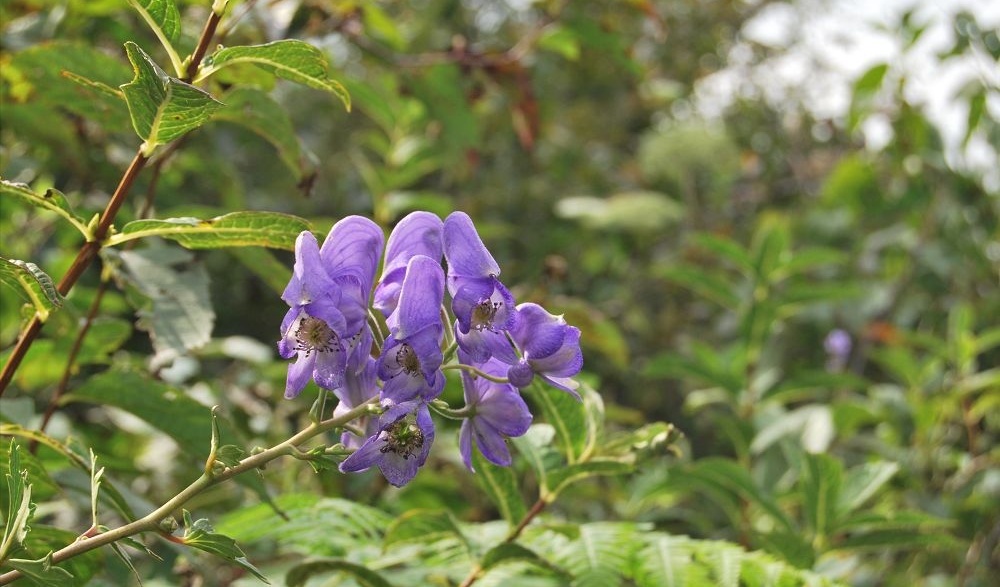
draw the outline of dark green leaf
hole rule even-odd
[[[315,576],[332,573],[344,573],[350,575],[361,585],[365,587],[392,587],[392,584],[378,573],[359,564],[342,559],[321,559],[299,564],[291,568],[285,576],[285,582],[288,587],[300,587],[305,585],[309,579]]]
[[[120,233],[109,238],[106,244],[111,247],[133,239],[156,236],[173,240],[188,248],[201,249],[254,246],[294,250],[295,239],[303,231],[309,229],[309,222],[298,217],[280,213],[247,211],[232,213],[206,220],[188,217],[159,220],[138,220],[126,224]]]
[[[33,524],[24,545],[28,553],[34,556],[40,553],[49,553],[71,544],[79,538],[79,534],[55,527]],[[105,558],[102,551],[96,550],[75,556],[62,562],[57,565],[74,577],[74,586],[90,585],[90,579],[105,566]]]
[[[702,298],[712,301],[727,309],[736,309],[740,303],[740,298],[736,291],[736,287],[719,274],[687,265],[679,265],[666,268],[659,275],[665,279],[687,288]]]
[[[559,493],[571,484],[595,476],[623,476],[632,473],[634,469],[631,464],[617,460],[598,458],[564,466],[549,472],[548,479],[551,492],[554,495]]]
[[[167,143],[202,125],[209,120],[213,112],[223,105],[203,90],[169,76],[136,44],[130,41],[124,44],[135,74],[132,81],[121,86],[128,106],[134,129],[144,141],[142,151],[148,157],[158,145]]]
[[[836,550],[865,550],[872,549],[882,552],[889,549],[919,549],[923,551],[928,547],[937,547],[951,549],[962,549],[966,546],[948,533],[942,532],[923,533],[909,529],[904,530],[885,530],[853,535],[837,543]]]
[[[303,155],[299,140],[295,133],[291,120],[286,110],[267,94],[254,88],[240,87],[232,90],[222,97],[225,106],[214,113],[213,120],[230,122],[243,126],[262,137],[274,146],[280,159],[300,182],[314,171],[313,167]]]
[[[514,562],[527,562],[533,566],[550,572],[567,580],[571,577],[566,570],[555,565],[528,548],[516,543],[505,542],[493,547],[483,555],[480,565],[484,571],[495,567]]]
[[[478,450],[473,450],[472,461],[475,468],[475,479],[477,483],[489,496],[500,512],[502,516],[512,526],[516,526],[523,518],[526,512],[526,508],[518,487],[517,479],[510,467],[501,467],[487,461]]]
[[[0,195],[4,198],[16,198],[28,204],[55,212],[68,221],[89,240],[91,234],[84,220],[75,214],[62,192],[50,187],[43,195],[36,194],[30,187],[25,184],[11,182],[4,180],[0,180]]]
[[[530,399],[541,407],[547,422],[553,426],[559,446],[570,463],[575,462],[583,453],[588,441],[588,434],[587,417],[583,402],[563,391],[548,388],[536,382],[531,388]]]
[[[174,0],[128,0],[129,4],[133,6],[157,37],[167,52],[177,75],[182,75],[183,69],[180,59],[174,46],[181,32],[181,21],[179,11]]]
[[[537,423],[532,425],[526,434],[520,437],[512,438],[511,441],[517,449],[520,455],[524,456],[529,464],[535,472],[538,485],[545,492],[548,488],[547,476],[549,470],[563,465],[564,461],[557,451],[552,448],[552,441],[555,435],[554,429],[550,424],[542,423]]]
[[[50,312],[57,310],[63,306],[63,297],[58,291],[51,278],[34,263],[0,257],[0,281],[6,286],[14,290],[20,297],[33,306],[36,313],[43,322],[49,317]]]
[[[334,93],[350,110],[350,97],[343,85],[329,77],[329,64],[325,56],[318,48],[299,40],[285,39],[262,45],[242,46],[221,48],[205,59],[197,80],[204,79],[223,67],[246,63],[255,65],[268,71],[279,77],[317,89]]]
[[[710,251],[723,258],[745,275],[749,277],[753,270],[753,261],[744,246],[727,237],[710,233],[700,233],[692,236],[692,242],[699,247]]]
[[[838,509],[841,514],[845,514],[854,511],[871,498],[886,483],[898,472],[899,466],[895,463],[881,461],[879,462],[865,463],[853,468],[848,471],[839,496]]]

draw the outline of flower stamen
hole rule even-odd
[[[318,318],[307,316],[300,321],[294,333],[296,343],[295,350],[304,351],[307,358],[312,352],[326,352],[341,351],[342,349],[338,335],[332,330],[326,322]]]
[[[382,454],[391,452],[400,455],[405,460],[421,449],[424,443],[424,433],[418,426],[412,423],[408,422],[404,419],[393,423],[386,431],[385,445],[380,448]]]

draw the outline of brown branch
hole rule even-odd
[[[533,505],[530,509],[506,538],[503,542],[504,544],[513,542],[521,535],[524,530],[545,508],[549,502],[544,497],[540,497]],[[476,564],[460,585],[460,587],[469,587],[475,583],[482,575],[484,570],[480,564]]]

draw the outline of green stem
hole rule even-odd
[[[473,366],[459,363],[457,364],[444,365],[440,368],[443,370],[464,370],[474,374],[475,376],[483,378],[496,383],[509,383],[508,378],[491,375]]]
[[[95,536],[77,541],[52,554],[52,564],[56,564],[100,547],[143,532],[159,530],[161,522],[194,497],[209,488],[248,471],[257,469],[280,457],[291,455],[298,446],[323,433],[343,426],[356,418],[368,413],[369,405],[374,399],[352,409],[338,417],[311,424],[290,438],[270,448],[241,460],[239,464],[214,473],[206,472],[168,501],[152,512],[130,523]],[[0,585],[5,585],[22,576],[17,570],[0,575]]]

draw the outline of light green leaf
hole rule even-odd
[[[550,572],[566,580],[571,578],[570,574],[565,570],[547,560],[532,550],[517,543],[505,542],[492,548],[483,555],[480,565],[484,571],[506,564],[517,562],[527,562],[533,566]]]
[[[803,507],[808,524],[817,535],[823,536],[836,526],[838,519],[838,505],[842,486],[843,466],[841,462],[825,454],[812,454],[806,453],[804,459],[800,482],[804,502]]]
[[[711,584],[718,587],[738,587],[741,567],[744,551],[737,546],[721,543],[717,543],[713,549],[700,549],[697,555],[698,559],[706,563],[709,568]]]
[[[230,122],[245,127],[271,143],[277,151],[279,157],[300,182],[315,172],[312,166],[303,155],[299,140],[286,110],[264,92],[254,88],[238,87],[225,94],[222,98],[226,105],[214,113],[213,120]]]
[[[446,538],[457,538],[467,551],[471,551],[470,545],[458,526],[452,514],[448,511],[415,509],[406,512],[394,520],[386,530],[383,542],[384,548],[400,544],[425,544]]]
[[[34,263],[0,257],[0,282],[14,290],[20,297],[33,306],[39,319],[44,322],[52,311],[57,310],[62,307],[64,298],[58,291],[51,278]]]
[[[8,471],[5,479],[7,488],[5,504],[7,505],[6,512],[6,521],[0,543],[0,562],[5,561],[15,548],[23,543],[29,530],[28,523],[33,515],[35,507],[31,500],[31,492],[32,486],[28,481],[28,471],[21,468],[20,461],[20,446],[12,439],[10,443],[8,466]]]
[[[558,467],[563,466],[564,462],[558,452],[551,447],[555,434],[554,428],[550,424],[544,423],[534,423],[525,435],[510,439],[520,454],[524,456],[536,475],[536,480],[542,492],[547,492],[548,488],[547,476],[548,470]]]
[[[580,47],[578,39],[572,29],[556,24],[546,26],[538,41],[538,47],[558,54],[571,61],[575,61],[579,58],[580,52]]]
[[[204,551],[234,563],[247,571],[266,584],[270,584],[269,580],[253,565],[248,561],[245,554],[232,538],[215,532],[208,520],[203,518],[193,522],[188,511],[184,510],[183,514],[185,525],[185,530],[182,540],[185,545]]]
[[[295,241],[300,232],[309,229],[309,222],[298,217],[281,213],[248,211],[232,213],[206,220],[188,217],[159,220],[138,220],[126,224],[121,232],[107,239],[106,246],[114,246],[131,240],[153,236],[171,239],[190,249],[201,249],[255,246],[293,250]]]
[[[76,215],[62,193],[54,188],[50,188],[42,195],[35,193],[30,187],[25,184],[11,182],[4,180],[0,180],[0,196],[7,198],[15,198],[34,206],[52,211],[64,218],[80,231],[87,240],[91,240],[92,236],[83,219]]]
[[[898,472],[899,467],[896,463],[880,461],[878,462],[866,463],[848,470],[838,501],[838,511],[843,514],[853,511],[862,505],[869,499]]]
[[[364,587],[392,587],[392,584],[378,573],[362,565],[342,559],[323,559],[304,562],[293,567],[285,575],[285,582],[288,587],[303,587],[313,576],[332,573],[343,573],[349,575]]]
[[[749,277],[753,270],[753,262],[745,247],[730,238],[710,233],[698,233],[692,237],[692,242],[699,247],[708,250],[725,259],[736,268],[740,270],[744,275]]]
[[[76,581],[72,574],[64,569],[52,565],[52,551],[44,557],[36,560],[14,559],[8,559],[5,563],[37,584],[47,587],[75,587]]]
[[[554,555],[554,562],[572,573],[575,578],[574,585],[619,585],[622,577],[628,573],[632,556],[632,551],[636,544],[636,530],[634,525],[622,523],[603,522],[580,525],[579,538],[568,543]]]
[[[552,425],[559,445],[569,463],[574,463],[582,456],[588,441],[588,426],[587,417],[583,403],[567,393],[560,390],[550,389],[536,382],[531,387],[530,399],[536,404],[540,406],[548,423]]]
[[[136,134],[145,141],[141,152],[149,157],[158,145],[167,143],[202,125],[210,119],[213,112],[224,106],[205,91],[167,75],[138,45],[130,41],[125,43],[126,52],[134,70],[134,79],[122,87]]]
[[[648,191],[634,191],[614,194],[608,197],[574,196],[562,199],[556,205],[556,214],[560,217],[577,220],[586,226],[597,229],[640,233],[649,233],[661,231],[681,220],[684,216],[684,206],[666,195],[661,193]]]
[[[735,310],[739,306],[741,299],[737,293],[736,286],[720,273],[710,271],[689,265],[676,265],[664,269],[660,274],[664,279],[675,283],[690,290],[700,297],[712,301],[729,310]]]
[[[489,496],[500,512],[503,517],[512,527],[517,525],[523,518],[526,512],[525,504],[519,490],[517,479],[510,467],[501,467],[487,461],[478,450],[473,450],[472,460],[475,471],[475,479],[477,483]]]
[[[159,360],[167,361],[204,345],[210,340],[215,318],[209,291],[209,277],[203,265],[191,263],[191,253],[181,249],[157,247],[123,252],[119,254],[124,270],[118,274],[139,292],[144,299],[139,302],[137,327],[149,332]]]
[[[179,11],[174,0],[128,0],[129,4],[136,10],[153,31],[167,52],[175,71],[178,76],[183,76],[183,67],[176,50],[173,45],[179,37],[181,30],[181,21]]]
[[[638,587],[684,587],[688,568],[693,562],[692,551],[687,538],[664,535],[655,535],[647,538],[644,546],[637,557],[638,565],[635,579]]]
[[[205,59],[196,81],[201,81],[224,67],[239,64],[253,64],[270,72],[279,77],[314,88],[330,92],[336,95],[349,111],[351,104],[349,94],[341,83],[329,78],[329,64],[325,56],[318,48],[299,40],[287,39],[261,45],[243,46],[221,48]]]
[[[567,487],[575,482],[596,476],[623,476],[632,473],[634,469],[630,464],[619,460],[595,458],[584,462],[564,466],[550,472],[548,478],[551,493],[554,497]]]

